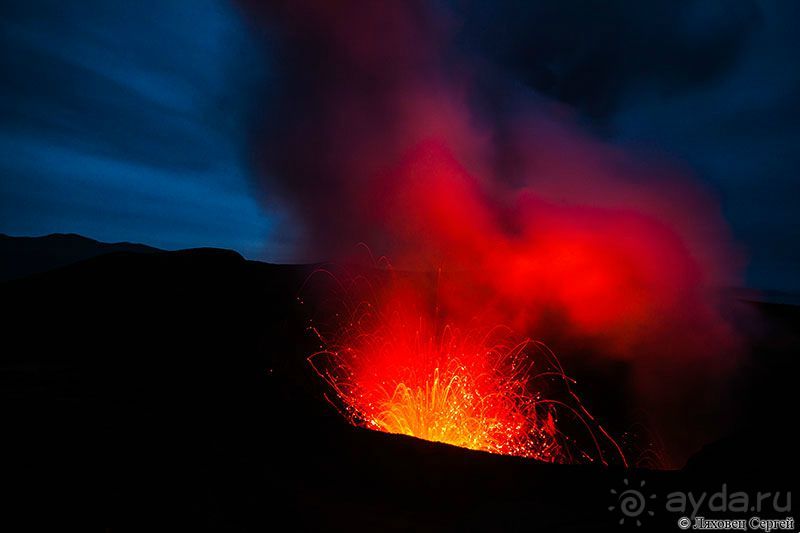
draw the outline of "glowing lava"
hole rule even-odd
[[[402,434],[476,450],[532,458],[548,462],[607,462],[607,455],[617,456],[624,465],[624,456],[617,445],[582,406],[570,388],[572,381],[564,372],[554,355],[543,344],[529,340],[517,340],[508,328],[459,328],[447,324],[437,327],[435,317],[421,312],[407,291],[394,290],[379,297],[382,306],[360,301],[348,309],[331,335],[322,334],[316,326],[311,328],[321,342],[321,349],[308,358],[311,366],[333,391],[326,397],[352,425],[390,433]]]

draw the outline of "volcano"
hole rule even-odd
[[[626,469],[621,466],[551,464],[530,458],[505,456],[351,426],[325,400],[326,387],[308,366],[307,356],[318,349],[319,340],[307,332],[308,304],[298,305],[297,293],[317,266],[284,266],[248,261],[231,251],[204,249],[173,252],[120,251],[96,256],[52,270],[21,275],[0,285],[4,306],[12,312],[4,317],[0,371],[4,406],[6,510],[20,513],[33,529],[32,517],[48,517],[60,523],[121,530],[154,526],[187,529],[269,530],[277,523],[290,524],[293,529],[372,530],[584,530],[617,527],[622,517],[614,493],[628,484],[654,494],[652,514],[637,516],[647,531],[674,531],[679,515],[664,508],[668,494],[728,491],[787,491],[793,488],[796,457],[787,427],[793,423],[791,394],[800,339],[800,309],[790,305],[743,302],[759,319],[759,330],[753,334],[748,368],[738,378],[737,401],[726,406],[736,420],[726,437],[708,443],[677,470],[653,470],[641,456]],[[618,429],[615,406],[622,405],[628,385],[622,373],[579,380],[585,402]],[[676,421],[702,415],[688,411],[674,414]]]

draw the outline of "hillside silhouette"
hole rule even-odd
[[[51,270],[97,256],[115,252],[126,252],[147,253],[159,250],[145,245],[125,242],[115,243],[105,243],[75,234],[54,234],[38,237],[13,237],[0,233],[0,281],[5,281]]]

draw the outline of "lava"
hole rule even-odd
[[[328,333],[323,333],[318,325],[310,328],[321,343],[321,348],[307,359],[331,391],[325,396],[351,424],[369,429],[409,436],[497,454],[518,456],[559,463],[616,461],[625,464],[625,458],[619,446],[585,409],[572,389],[573,381],[564,371],[555,355],[542,343],[528,339],[518,339],[508,327],[460,327],[436,317],[436,306],[430,314],[417,295],[425,292],[424,283],[392,278],[388,292],[370,291],[372,299],[343,303],[346,312],[340,314]]]

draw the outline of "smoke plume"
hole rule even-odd
[[[540,339],[548,328],[602,347],[605,355],[634,364],[642,388],[656,389],[652,368],[681,368],[681,364],[718,368],[736,347],[736,336],[718,308],[713,288],[736,279],[738,261],[716,204],[675,161],[629,153],[587,133],[571,110],[521,87],[480,57],[468,54],[454,44],[459,29],[456,17],[425,2],[309,2],[246,6],[269,30],[277,60],[277,86],[257,153],[268,188],[289,203],[308,238],[305,256],[315,260],[343,260],[363,241],[402,268],[444,271],[437,302],[450,321],[480,319],[506,324]]]

